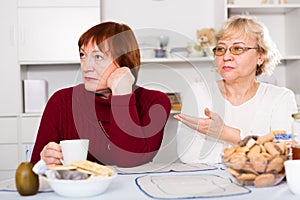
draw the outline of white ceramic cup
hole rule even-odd
[[[288,160],[284,162],[286,177],[288,186],[292,193],[293,193],[300,196],[300,175],[299,171],[300,167],[300,160]]]
[[[88,149],[89,145],[89,140],[87,139],[75,139],[71,140],[64,140],[60,141],[61,149],[62,147],[63,160],[63,164],[66,165],[70,164],[73,161],[86,160],[87,158]]]

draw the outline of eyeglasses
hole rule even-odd
[[[213,49],[214,55],[217,56],[222,56],[226,53],[227,49],[229,49],[230,52],[234,55],[239,55],[251,49],[256,49],[257,51],[258,47],[243,47],[238,45],[234,45],[228,48],[225,48],[225,47],[218,46],[214,48]]]

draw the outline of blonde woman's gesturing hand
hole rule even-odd
[[[174,118],[191,128],[198,131],[199,132],[216,138],[220,135],[224,126],[224,123],[221,117],[216,113],[212,112],[207,108],[204,111],[207,118],[203,118],[191,116],[190,115],[182,114],[183,113],[174,116]]]

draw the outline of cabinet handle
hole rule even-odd
[[[16,33],[17,35],[16,26],[14,25],[10,27],[10,44],[11,46],[15,46],[16,44]]]
[[[25,44],[25,40],[24,37],[25,39],[24,32],[24,28],[21,24],[19,27],[19,44],[24,45]]]

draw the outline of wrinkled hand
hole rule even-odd
[[[40,154],[41,159],[47,164],[45,165],[55,165],[62,164],[61,161],[62,157],[63,158],[61,149],[60,145],[54,142],[49,142],[43,149]]]
[[[191,116],[184,114],[180,114],[174,115],[174,118],[183,123],[189,127],[201,133],[217,138],[219,137],[221,133],[224,126],[224,123],[221,117],[216,113],[212,112],[207,108],[206,108],[204,112],[207,117],[208,118],[202,118]]]
[[[107,81],[107,85],[111,90],[113,95],[124,95],[132,93],[132,86],[135,80],[134,76],[133,75],[128,67],[121,67],[119,68],[118,68],[112,73],[111,74]]]

